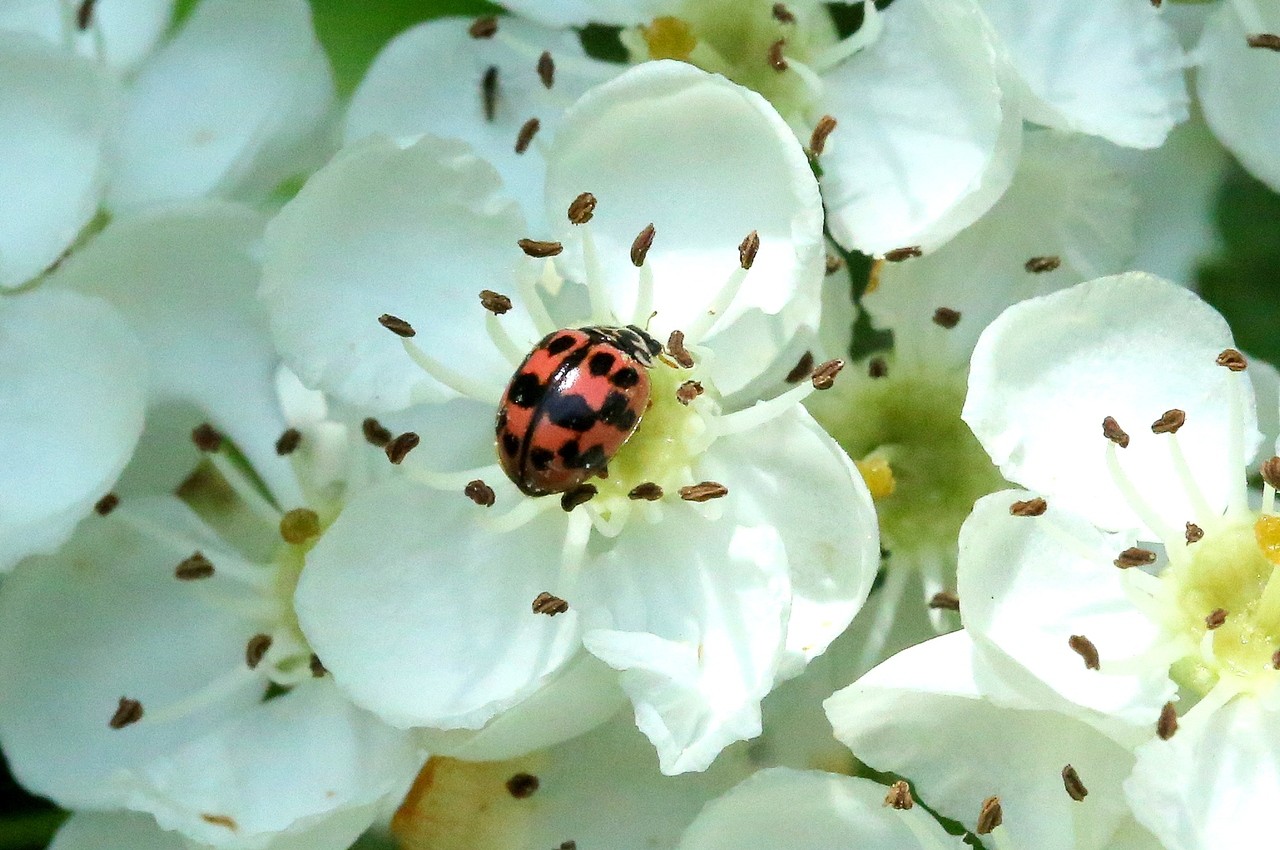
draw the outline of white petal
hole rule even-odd
[[[1148,426],[1170,408],[1186,412],[1186,425],[1175,435],[1185,452],[1193,480],[1214,512],[1220,513],[1242,474],[1230,464],[1231,427],[1240,427],[1245,457],[1251,457],[1258,440],[1253,396],[1246,379],[1214,364],[1218,354],[1233,343],[1225,320],[1188,290],[1149,275],[1134,273],[1095,280],[1009,308],[984,331],[974,352],[963,417],[1006,478],[1042,495],[1059,508],[1082,515],[1099,528],[1137,528],[1146,540],[1155,539],[1121,493],[1106,465],[1108,440],[1102,436],[1102,419],[1111,415],[1133,440],[1128,448],[1118,450],[1120,465],[1160,521],[1176,531],[1199,517],[1169,458],[1169,436],[1152,434]],[[1231,422],[1232,393],[1240,393],[1241,421]]]
[[[427,136],[405,150],[383,138],[373,138],[345,150],[315,176],[268,226],[261,294],[268,304],[276,344],[305,385],[320,388],[349,403],[381,410],[397,410],[426,399],[437,400],[455,395],[413,364],[398,338],[377,323],[386,312],[409,321],[418,332],[414,342],[446,365],[492,385],[494,406],[514,367],[497,353],[486,334],[479,291],[489,288],[519,298],[513,289],[523,256],[515,242],[526,235],[518,208],[499,194],[498,175],[460,143]],[[535,339],[519,306],[500,319],[516,339],[532,346]]]
[[[577,610],[553,618],[530,611],[535,596],[554,587],[564,533],[563,512],[541,516],[515,531],[495,534],[484,526],[489,511],[510,510],[517,501],[501,490],[494,509],[479,508],[459,492],[439,492],[401,480],[374,487],[351,502],[309,555],[294,600],[303,632],[338,684],[353,700],[397,726],[478,729],[500,711],[526,699],[577,650]]]
[[[76,51],[87,58],[97,59],[100,49],[106,62],[115,69],[128,70],[145,58],[169,26],[175,0],[99,0],[93,3],[89,29],[80,32],[74,23],[75,12],[81,4],[52,0],[7,0],[0,7],[0,29],[33,33],[52,43],[65,46],[69,42],[74,43]]]
[[[864,778],[855,778],[820,772],[774,768],[758,773],[706,807],[680,841],[679,850],[769,850],[780,847],[802,850],[841,847],[893,848],[897,850],[940,850],[967,846],[960,836],[951,836],[920,806],[904,811],[884,806],[886,786]]]
[[[1018,0],[979,0],[1009,53],[1028,93],[1024,107],[1028,120],[1060,129],[1098,135],[1120,145],[1142,148],[1158,148],[1174,125],[1187,119],[1187,94],[1183,74],[1183,55],[1174,31],[1151,4],[1116,0],[1097,0],[1084,9],[1069,0],[1030,5]]]
[[[578,27],[591,23],[610,24],[622,26],[647,22],[658,15],[675,13],[680,4],[671,0],[508,0],[502,6],[515,13],[551,26]]]
[[[466,141],[501,174],[507,193],[520,202],[534,237],[547,234],[543,195],[546,167],[543,153],[560,125],[563,113],[587,88],[615,76],[623,66],[597,61],[585,55],[576,31],[546,29],[513,16],[501,17],[496,37],[475,40],[467,32],[472,19],[447,18],[422,24],[399,35],[381,51],[355,93],[346,119],[345,138],[349,144],[375,132],[398,138],[411,138],[426,133]],[[516,140],[525,122],[536,117],[540,125],[531,147],[523,154],[515,152]],[[493,118],[487,118],[482,83],[487,73],[497,73]],[[554,63],[554,84],[548,89],[537,72],[538,58],[545,49]]]
[[[0,128],[0,185],[5,186],[5,202],[0,208],[0,288],[20,285],[53,264],[91,219],[98,207],[103,184],[103,143],[110,116],[111,94],[108,82],[93,63],[30,36],[0,31]]]
[[[161,829],[152,817],[134,813],[116,813],[80,812],[72,815],[59,829],[47,850],[191,850],[179,834]]]
[[[1021,114],[1001,91],[1003,68],[996,55],[991,31],[973,0],[920,0],[891,7],[884,14],[885,29],[878,41],[825,75],[826,109],[840,122],[822,159],[824,196],[833,237],[841,244],[873,255],[914,244],[935,248],[983,214],[1002,194],[1012,175],[1021,135]]]
[[[139,342],[119,316],[104,302],[66,292],[42,290],[0,299],[0,571],[29,554],[50,551],[62,542],[95,502],[111,488],[130,457],[143,428],[146,364]]]
[[[1247,35],[1280,32],[1280,7],[1267,3],[1220,3],[1214,11],[1197,52],[1202,61],[1196,77],[1197,90],[1207,122],[1223,143],[1250,172],[1274,190],[1280,191],[1280,159],[1274,141],[1280,132],[1280,54],[1268,49],[1248,47]],[[1250,20],[1241,21],[1241,9],[1250,10]]]
[[[179,33],[146,64],[130,89],[124,115],[116,129],[112,181],[108,196],[109,206],[118,211],[161,201],[209,195],[259,197],[312,164],[306,158],[333,99],[333,85],[327,59],[313,33],[309,8],[303,0],[208,0],[197,7]]]
[[[1280,710],[1247,694],[1208,715],[1195,716],[1195,708],[1180,724],[1174,736],[1166,741],[1152,739],[1137,750],[1137,764],[1124,789],[1137,819],[1163,842],[1169,850],[1208,850],[1221,847],[1248,846],[1271,832],[1274,812],[1269,802],[1280,798]]]

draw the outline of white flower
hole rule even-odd
[[[0,7],[0,30],[29,33],[56,45],[70,48],[84,57],[102,61],[114,72],[125,73],[133,69],[148,56],[171,23],[175,0],[98,0],[88,3],[74,3],[69,0],[10,0]]]
[[[1280,462],[1266,462],[1261,510],[1249,507],[1245,465],[1258,446],[1253,388],[1224,320],[1191,293],[1148,275],[1132,274],[1094,281],[1010,308],[986,330],[975,351],[964,417],[1007,478],[1030,489],[991,495],[979,502],[961,534],[959,588],[965,624],[981,657],[1008,682],[1017,698],[1088,722],[1135,751],[1138,761],[1124,788],[1139,821],[1174,850],[1254,841],[1271,816],[1267,802],[1280,782],[1280,756],[1272,730],[1277,722],[1275,653],[1280,642],[1277,567],[1280,525],[1273,506]]]
[[[725,744],[760,733],[759,702],[777,680],[793,675],[846,626],[870,587],[877,551],[868,495],[847,459],[795,402],[814,389],[807,380],[780,397],[750,406],[798,328],[814,326],[823,260],[818,189],[792,134],[759,96],[683,64],[653,62],[584,97],[551,144],[547,214],[565,233],[564,268],[572,282],[518,254],[516,240],[526,235],[517,207],[498,193],[497,175],[459,144],[426,137],[404,149],[375,138],[348,149],[317,174],[269,227],[263,288],[279,345],[300,377],[351,402],[399,409],[417,400],[451,398],[414,427],[423,443],[404,460],[413,479],[373,489],[352,502],[310,555],[296,598],[302,630],[350,697],[398,726],[474,730],[541,689],[585,649],[614,668],[667,772],[704,769]],[[535,345],[566,326],[644,324],[657,339],[682,329],[694,365],[678,366],[679,346],[652,361],[650,405],[637,431],[607,466],[609,475],[566,497],[526,497],[498,470],[493,421],[513,370]],[[384,312],[412,321],[418,335],[400,341],[374,322]],[[542,592],[567,600],[569,610],[552,618],[530,608]],[[498,316],[482,307],[499,287],[519,306]],[[589,217],[581,198],[571,225],[564,210],[584,190],[600,198]],[[651,220],[657,229],[652,245],[627,248]],[[573,709],[543,725],[574,725]]]

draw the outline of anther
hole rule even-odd
[[[511,796],[517,799],[525,799],[533,795],[539,789],[539,779],[534,775],[522,772],[511,776],[505,783],[507,789]]]
[[[1280,670],[1280,650],[1277,650],[1273,655],[1271,661],[1273,669]]]
[[[1071,635],[1068,641],[1069,647],[1083,659],[1087,669],[1098,670],[1100,666],[1099,655],[1095,645],[1086,637],[1082,635]]]
[[[918,246],[907,246],[894,249],[886,252],[883,256],[884,261],[895,263],[922,256],[922,247]]]
[[[259,633],[250,638],[246,643],[245,652],[245,660],[249,669],[256,669],[272,645],[273,639],[269,634]]]
[[[382,326],[396,335],[403,338],[411,338],[415,336],[416,332],[412,326],[406,321],[396,316],[389,314],[384,314],[379,317],[378,321]]]
[[[811,377],[813,387],[817,390],[826,390],[832,387],[837,376],[844,366],[844,360],[834,359],[819,365],[814,371]]]
[[[1166,702],[1161,711],[1157,722],[1156,729],[1158,737],[1162,740],[1169,740],[1176,732],[1178,728],[1178,717],[1175,706],[1173,702]]]
[[[1115,566],[1124,569],[1132,568],[1147,565],[1154,563],[1157,557],[1156,552],[1138,547],[1130,547],[1121,552],[1113,562]]]
[[[239,826],[235,819],[227,815],[222,814],[202,813],[200,815],[201,820],[211,825],[222,827],[234,832],[239,830]]]
[[[560,242],[552,241],[541,241],[529,239],[521,239],[516,243],[526,255],[535,258],[545,258],[559,255],[563,250],[563,246]]]
[[[94,511],[100,516],[107,516],[120,504],[120,497],[114,493],[108,493],[96,502],[94,506]]]
[[[538,594],[532,602],[532,613],[552,616],[567,612],[570,605],[563,599],[545,591]]]
[[[498,31],[498,21],[496,16],[485,16],[476,19],[468,29],[468,34],[475,39],[488,39],[493,37]]]
[[[628,494],[628,498],[632,500],[657,501],[663,497],[664,493],[663,488],[654,482],[644,482],[631,490]]]
[[[278,455],[283,456],[291,454],[296,451],[300,444],[302,439],[302,434],[297,428],[289,428],[282,433],[275,443],[275,450]]]
[[[207,422],[195,427],[191,433],[192,441],[200,451],[208,453],[217,452],[221,447],[223,439],[223,434]]]
[[[902,779],[892,784],[884,799],[884,806],[899,810],[910,810],[915,804],[908,783]]]
[[[309,670],[314,678],[321,678],[328,672],[316,653],[311,653],[309,660]]]
[[[512,302],[509,297],[491,290],[485,289],[479,293],[480,302],[484,309],[496,315],[502,315],[512,309]]]
[[[1010,507],[1010,514],[1019,517],[1037,517],[1043,515],[1047,509],[1047,503],[1045,499],[1036,497],[1029,500],[1013,502]]]
[[[948,591],[941,591],[934,594],[927,604],[929,608],[935,610],[941,610],[960,611],[960,601],[958,596],[954,592]]]
[[[589,501],[597,495],[599,489],[591,484],[582,484],[562,494],[561,504],[563,511],[570,512],[579,506]]]
[[[961,318],[962,314],[954,309],[945,307],[939,307],[934,312],[932,319],[933,323],[945,329],[951,329],[957,326]]]
[[[1216,608],[1205,617],[1205,622],[1207,630],[1215,630],[1224,625],[1227,619],[1228,613],[1224,608]]]
[[[322,532],[319,516],[315,511],[308,508],[295,508],[284,514],[279,523],[279,533],[284,541],[292,545],[301,545],[320,536]]]
[[[651,222],[637,234],[630,248],[630,259],[634,266],[638,268],[644,265],[648,253],[653,243],[656,232],[654,226]]]
[[[683,368],[692,368],[695,362],[692,356],[684,346],[684,332],[677,330],[673,330],[669,336],[666,348],[669,355]]]
[[[1224,367],[1234,372],[1243,371],[1247,366],[1247,361],[1240,351],[1232,348],[1228,348],[1221,352],[1217,357],[1215,361],[1217,365]]]
[[[1071,764],[1066,764],[1061,773],[1065,789],[1069,797],[1076,802],[1080,802],[1084,800],[1088,793],[1087,789],[1083,784],[1076,770]]]
[[[1121,428],[1116,420],[1110,416],[1106,416],[1102,423],[1102,432],[1104,437],[1117,445],[1121,448],[1126,448],[1129,444],[1130,439],[1128,434]]]
[[[809,377],[812,373],[814,368],[814,357],[812,351],[806,351],[785,378],[786,383],[797,384]]]
[[[785,44],[785,39],[779,39],[770,46],[768,53],[768,62],[771,68],[778,72],[784,72],[790,67],[783,54],[783,48]]]
[[[728,488],[716,482],[705,481],[701,483],[680,488],[679,492],[680,498],[686,501],[702,503],[713,499],[722,498],[728,494]]]
[[[365,439],[368,443],[380,448],[386,446],[391,440],[393,436],[389,430],[382,426],[376,418],[368,417],[362,421],[362,432]]]
[[[842,269],[844,265],[844,260],[835,254],[827,253],[825,260],[825,274],[829,276]]]
[[[772,17],[778,22],[784,24],[789,24],[794,23],[796,19],[784,3],[775,3],[772,8]]]
[[[491,65],[486,70],[482,78],[481,87],[483,109],[486,120],[491,122],[495,119],[498,95],[498,67]]]
[[[597,203],[595,196],[588,192],[582,192],[569,205],[567,213],[570,223],[577,225],[589,222],[593,216]]]
[[[1273,456],[1261,464],[1260,470],[1261,476],[1265,483],[1280,491],[1280,456]]]
[[[111,729],[118,730],[137,722],[143,717],[143,706],[138,700],[125,697],[120,697],[117,708],[110,719],[108,724]]]
[[[1061,257],[1052,256],[1038,256],[1030,258],[1024,263],[1024,267],[1027,272],[1035,274],[1045,273],[1056,270],[1061,264]]]
[[[530,144],[540,128],[540,122],[538,118],[534,117],[529,119],[523,124],[518,132],[514,149],[516,154],[522,154],[526,152]]]
[[[1186,544],[1190,545],[1202,539],[1204,535],[1203,529],[1194,523],[1188,521],[1185,525],[1185,536]]]
[[[483,480],[476,479],[467,483],[464,488],[464,495],[478,506],[485,507],[490,507],[495,504],[496,498],[493,488],[486,484]]]
[[[1269,33],[1259,33],[1247,35],[1247,43],[1250,48],[1260,48],[1280,52],[1280,35]]]
[[[563,842],[559,845],[558,850],[577,850],[576,841],[569,840]]]
[[[175,578],[184,581],[201,580],[213,576],[215,572],[214,566],[201,552],[197,551],[179,563],[175,568],[174,572]]]
[[[1152,6],[1159,9],[1162,5],[1162,0],[1150,0]]]
[[[389,442],[384,449],[388,459],[392,464],[399,465],[412,450],[418,446],[420,439],[415,432],[404,432]]]
[[[993,796],[984,800],[981,807],[975,830],[976,834],[981,835],[989,834],[1003,823],[1003,813],[999,797]]]
[[[684,382],[677,388],[676,395],[677,401],[681,404],[686,406],[694,399],[703,394],[704,389],[701,383],[697,381],[690,380]]]
[[[1185,412],[1179,409],[1170,409],[1163,414],[1159,419],[1152,423],[1151,429],[1154,434],[1175,433],[1185,424],[1186,418]]]
[[[536,67],[538,75],[545,88],[551,89],[554,83],[555,69],[554,61],[549,51],[544,51],[538,59]]]
[[[832,115],[824,115],[816,124],[811,134],[809,148],[813,156],[820,156],[824,153],[826,142],[837,126],[837,121]],[[832,273],[830,254],[828,260],[828,274]]]
[[[753,230],[743,239],[738,248],[740,263],[742,269],[749,269],[752,267],[760,246],[760,240],[757,231]]]
[[[888,376],[888,368],[886,359],[880,356],[876,356],[869,359],[867,372],[869,377],[873,379],[883,378]]]
[[[96,4],[96,0],[83,0],[77,9],[76,18],[76,27],[82,32],[87,30],[92,22],[94,8]]]

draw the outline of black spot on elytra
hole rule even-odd
[[[527,372],[522,372],[513,379],[508,390],[508,399],[511,403],[523,408],[530,408],[537,404],[545,394],[547,388],[534,374]]]
[[[628,398],[620,393],[611,392],[608,396],[598,415],[600,421],[624,431],[629,429],[636,423],[636,415],[630,408]]]
[[[562,395],[554,394],[547,397],[543,409],[552,423],[572,431],[585,432],[595,424],[598,418],[597,414],[582,396],[570,393]]]
[[[607,463],[608,459],[602,445],[596,445],[583,452],[580,453],[574,463],[574,467],[587,470],[595,470],[603,468]]]
[[[561,459],[565,461],[566,465],[572,468],[579,455],[580,449],[578,441],[574,440],[570,440],[561,445],[557,452]]]
[[[616,358],[613,354],[603,351],[594,353],[589,359],[588,366],[590,373],[594,376],[601,376],[605,375],[612,369],[616,362]]]
[[[554,458],[554,454],[550,451],[544,448],[534,448],[529,455],[529,460],[533,468],[538,471],[546,471],[550,466]]]
[[[508,419],[507,411],[504,407],[498,413],[495,427],[497,432],[501,432],[505,430],[507,425]]]
[[[552,355],[558,355],[573,347],[577,340],[572,334],[564,334],[554,338],[546,344],[545,348],[548,353]]]
[[[639,372],[634,368],[629,366],[618,370],[615,374],[611,376],[610,381],[614,386],[624,389],[634,387],[639,381]]]
[[[516,435],[510,432],[502,433],[501,441],[503,449],[506,454],[513,457],[518,453],[520,446],[520,440]]]

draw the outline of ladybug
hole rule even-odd
[[[641,328],[631,325],[622,328],[598,326],[558,330],[544,337],[517,368],[503,396],[496,418],[496,448],[503,471],[526,495],[539,496],[569,491],[594,475],[605,475],[607,463],[634,433],[648,405],[651,390],[648,371],[662,346]]]

